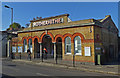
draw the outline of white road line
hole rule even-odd
[[[40,73],[36,73],[37,75],[44,76],[51,76],[49,75],[48,75]]]

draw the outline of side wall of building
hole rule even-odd
[[[101,59],[101,60],[103,63],[115,60],[119,59],[118,58],[118,33],[111,31],[113,30],[108,30],[108,29],[104,27],[100,27],[96,26],[95,29],[95,41],[97,41],[95,44],[95,51],[96,55],[100,54],[102,56]]]
[[[118,39],[118,59],[120,62],[120,36]]]
[[[0,38],[2,38],[0,42],[1,42],[2,46],[2,51],[1,49],[2,53],[2,57],[7,57],[7,40],[8,42],[7,37],[7,33],[2,33],[2,37]]]

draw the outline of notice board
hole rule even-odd
[[[91,56],[91,49],[92,48],[88,47],[83,48],[85,49],[85,56]]]
[[[12,46],[12,52],[16,52],[16,47]]]

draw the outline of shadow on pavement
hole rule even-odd
[[[0,78],[15,78],[17,77],[6,75],[7,74],[2,74],[2,77]]]
[[[16,67],[16,65],[8,65],[6,66]]]
[[[120,61],[112,61],[114,62],[110,62],[102,64],[103,65],[120,65]]]

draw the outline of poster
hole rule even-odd
[[[16,52],[16,47],[13,47],[12,45],[12,52]]]
[[[86,47],[84,48],[85,50],[85,56],[91,56],[91,51],[90,47]]]
[[[18,46],[18,53],[22,52],[22,46]]]

